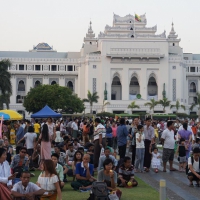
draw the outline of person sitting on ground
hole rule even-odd
[[[59,177],[61,182],[60,181],[61,190],[64,186],[64,182],[63,181],[64,177],[63,168],[58,162],[59,158],[59,155],[56,153],[55,153],[51,155],[51,158],[54,163],[56,171]]]
[[[79,189],[83,190],[91,188],[92,184],[95,180],[93,176],[92,178],[92,175],[94,171],[94,166],[88,162],[90,162],[90,156],[89,154],[85,154],[83,157],[83,161],[81,163],[77,163],[76,166],[75,177],[76,175],[76,181],[75,181],[71,183],[71,187],[75,190],[79,190]]]
[[[55,168],[54,164],[52,160],[44,160],[44,161],[41,166],[42,171],[43,171],[39,176],[36,184],[41,188],[45,190],[45,191],[44,195],[39,199],[41,200],[45,200],[47,199],[52,200],[56,200],[58,196],[58,200],[62,200],[62,196],[59,181],[60,183],[59,177],[55,169]]]
[[[40,144],[38,144],[36,148],[34,150],[32,157],[32,168],[39,168],[40,160]]]
[[[46,191],[42,189],[35,184],[31,182],[30,183],[30,179],[31,175],[29,171],[22,171],[20,179],[21,181],[15,184],[11,190],[11,194],[15,199],[16,200],[22,200],[20,199],[27,200],[38,200],[39,196],[43,195],[45,192]]]
[[[99,162],[98,169],[99,170],[103,169],[103,164],[105,160],[109,158],[110,159],[112,160],[114,167],[114,171],[116,167],[117,167],[118,163],[117,159],[113,156],[112,156],[109,148],[106,148],[104,152],[105,155],[104,155],[99,158]]]
[[[66,160],[66,154],[63,152],[61,152],[61,148],[60,148],[56,146],[54,147],[55,153],[57,153],[59,156],[59,162],[58,160],[59,164],[61,164],[63,166],[67,163]]]
[[[71,144],[67,147],[69,148],[66,152],[66,163],[69,165],[71,165],[74,157],[74,155],[76,151],[73,146],[73,144]]]
[[[79,139],[74,139],[73,145],[75,150],[79,150],[77,149],[81,146],[78,140]]]
[[[29,157],[25,155],[27,155],[27,151],[26,147],[21,147],[20,151],[18,152],[20,153],[14,156],[10,166],[11,168],[12,173],[18,172],[18,175],[17,173],[15,180],[14,178],[14,183],[16,183],[20,181],[20,174],[21,176],[20,172],[22,172],[24,170],[28,170],[29,166]]]
[[[200,148],[200,138],[196,138],[195,142],[192,146],[192,151],[196,148]]]
[[[11,163],[11,162],[13,154],[13,148],[11,144],[10,146],[8,139],[6,139],[8,138],[4,139],[4,144],[3,148],[6,148],[7,156],[6,160],[7,160],[10,165]]]
[[[188,170],[189,168],[188,174],[188,178],[190,182],[190,187],[193,187],[193,181],[196,181],[198,188],[200,185],[199,186],[200,180],[200,150],[199,148],[195,148],[193,151],[193,156],[189,157],[188,160]]]
[[[79,147],[78,150],[79,151],[84,155],[84,148],[83,147]]]
[[[73,178],[73,182],[75,179],[76,165],[77,163],[81,163],[83,159],[83,155],[80,151],[76,151],[76,153],[74,155],[74,159],[72,163]]]
[[[129,186],[136,187],[138,184],[139,183],[135,180],[134,175],[134,167],[131,162],[131,158],[129,157],[125,157],[123,161],[123,163],[120,167],[119,170],[118,185],[121,187],[125,187]],[[129,185],[130,183],[130,186]]]
[[[93,160],[94,162],[94,145],[91,143],[88,147],[87,154],[91,155],[90,156],[90,164],[94,164]]]
[[[0,148],[0,199],[3,200],[12,200],[11,196],[10,195],[10,190],[12,187],[12,181],[16,176],[16,174],[11,175],[11,170],[9,164],[6,160],[6,150],[4,148]]]
[[[97,181],[104,182],[107,184],[107,189],[111,191],[116,189],[117,185],[117,174],[114,170],[113,172],[113,161],[109,158],[105,160],[104,160],[103,164],[103,168],[105,168],[99,171],[98,172]]]

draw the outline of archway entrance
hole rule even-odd
[[[67,87],[73,91],[73,84],[70,80],[67,84]]]
[[[158,88],[155,78],[151,76],[149,79],[147,87],[147,96],[148,100],[151,99],[159,100],[158,99]]]
[[[129,100],[133,100],[136,99],[136,95],[139,94],[140,94],[140,88],[139,83],[137,77],[133,76],[131,79],[129,87]]]
[[[122,88],[120,80],[118,76],[115,76],[113,79],[111,87],[111,100],[122,100]]]

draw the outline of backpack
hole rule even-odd
[[[90,195],[90,199],[93,200],[109,200],[108,196],[108,192],[107,185],[105,182],[99,182],[95,181],[97,182],[93,182],[92,187],[92,194]]]
[[[186,175],[188,175],[189,169],[188,164],[186,167]],[[194,160],[193,156],[191,156],[191,160],[192,166],[194,164]],[[200,157],[199,159],[199,170],[200,168]]]

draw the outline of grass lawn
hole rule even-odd
[[[151,200],[151,199],[155,200],[159,200],[159,193],[154,189],[138,178],[136,178],[138,182],[138,187],[129,189],[125,188],[120,188],[120,189],[122,192],[122,196],[121,200],[128,200],[133,199],[140,200],[138,199],[145,200]],[[75,191],[71,188],[70,183],[71,185],[72,178],[71,177],[67,180],[70,181],[66,183],[64,188],[62,191],[62,199],[65,200],[65,199],[72,200],[87,200],[87,199],[89,196],[89,192],[81,192]],[[36,171],[34,172],[36,176],[32,178],[31,177],[31,181],[35,183],[40,172],[38,171]]]

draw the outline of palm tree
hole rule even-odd
[[[165,114],[165,108],[170,106],[170,102],[172,101],[170,101],[166,98],[161,99],[163,100],[159,100],[159,105],[160,103],[163,107],[163,111]]]
[[[136,108],[140,108],[137,104],[136,106],[136,102],[134,101],[132,102],[130,102],[132,103],[128,105],[128,109],[129,107],[133,113],[133,109]]]
[[[0,110],[3,110],[3,104],[5,103],[6,104],[6,108],[9,109],[10,99],[10,94],[5,93],[7,94],[3,95],[0,95]]]
[[[151,111],[152,108],[154,114],[154,109],[157,104],[159,104],[159,102],[154,100],[155,99],[150,99],[150,102],[148,102],[143,105],[148,106],[149,106]]]
[[[12,88],[11,79],[10,81],[11,77],[10,71],[9,73],[7,68],[11,66],[11,62],[7,59],[0,61],[0,89],[1,95],[5,95],[6,93],[8,94],[12,94]]]
[[[176,113],[178,113],[178,110],[181,108],[185,110],[187,108],[183,105],[181,105],[179,100],[176,100],[176,104],[175,105],[171,105],[170,107],[171,108],[169,109],[176,108]]]
[[[90,112],[92,115],[92,111],[93,103],[98,103],[99,95],[98,97],[97,92],[95,92],[92,94],[88,89],[87,100],[86,98],[82,100],[84,101],[82,102],[89,102],[90,106]]]
[[[106,105],[110,105],[110,102],[107,101],[106,103],[104,98],[102,108],[102,112],[104,112],[104,109]]]
[[[7,68],[11,66],[11,62],[7,59],[3,59],[5,60],[0,61],[0,109],[3,109],[3,103],[6,103],[7,108],[9,108],[10,98],[10,97],[12,93],[12,88],[11,79],[10,81],[11,77],[10,71],[9,73]]]
[[[196,96],[197,94],[196,99],[197,97],[196,102],[192,103],[192,104],[190,108],[191,112],[196,105],[198,108],[198,117],[200,121],[200,94],[198,91],[197,93]]]

